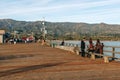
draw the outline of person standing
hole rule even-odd
[[[81,41],[81,56],[84,57],[85,57],[85,39],[84,37]]]
[[[61,46],[64,46],[64,42],[65,44],[64,39],[61,43]]]
[[[94,50],[94,45],[91,37],[89,40],[88,51],[88,52],[92,52],[93,54]]]
[[[99,54],[100,54],[101,43],[99,39],[97,39],[95,47],[95,52]]]
[[[105,44],[101,43],[100,50],[100,54],[103,54],[103,51],[104,45]]]

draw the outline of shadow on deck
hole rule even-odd
[[[23,67],[16,69],[9,70],[3,71],[0,72],[0,77],[6,76],[18,73],[20,73],[28,71],[40,69],[50,67],[59,65],[64,63],[66,62],[63,62],[59,63],[50,63],[38,65],[29,66],[25,67]]]
[[[0,60],[7,60],[12,59],[21,58],[32,57],[35,55],[31,54],[27,55],[29,54],[26,55],[24,54],[20,55],[10,55],[4,56],[0,56]]]

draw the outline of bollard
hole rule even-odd
[[[78,56],[79,54],[79,50],[77,50],[75,51]]]
[[[80,50],[77,44],[75,48],[74,46],[74,51],[78,56],[80,51]]]
[[[95,55],[93,53],[89,53],[91,54],[91,59],[95,60]]]
[[[109,63],[109,58],[106,56],[104,56],[104,61],[105,63]]]

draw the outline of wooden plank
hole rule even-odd
[[[112,53],[114,52],[112,51],[105,50],[102,52],[108,52]],[[113,53],[119,54],[120,54],[120,52],[115,52]]]
[[[105,47],[109,47],[114,48],[112,47],[116,48],[120,48],[120,46],[103,46]]]

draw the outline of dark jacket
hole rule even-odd
[[[85,49],[85,43],[82,39],[81,44],[81,49]]]

